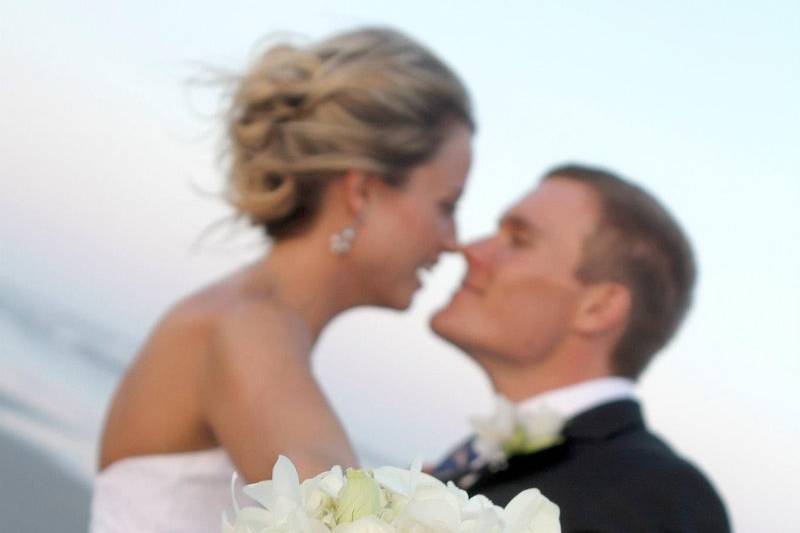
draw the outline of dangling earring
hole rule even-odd
[[[354,226],[349,226],[330,236],[330,249],[333,254],[341,256],[346,254],[351,250],[353,241],[356,234],[356,230]]]

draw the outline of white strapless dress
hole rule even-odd
[[[230,482],[235,468],[222,447],[195,452],[141,456],[126,458],[114,463],[98,474],[95,480],[91,514],[90,533],[220,533],[222,512],[231,509]]]

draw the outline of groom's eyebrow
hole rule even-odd
[[[541,233],[539,229],[530,221],[518,215],[511,213],[500,219],[500,226],[515,231],[523,231],[535,235],[537,235]]]
[[[532,222],[520,216],[513,213],[509,213],[500,219],[500,226],[507,226],[514,229],[526,230],[535,232],[538,231]]]

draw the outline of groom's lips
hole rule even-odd
[[[461,290],[462,290],[474,293],[478,295],[483,295],[483,289],[472,281],[468,279],[464,279],[461,285]]]

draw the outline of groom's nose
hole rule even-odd
[[[480,270],[484,270],[488,267],[492,253],[493,242],[493,236],[488,236],[470,243],[461,247],[460,250],[466,259],[470,271]]]

